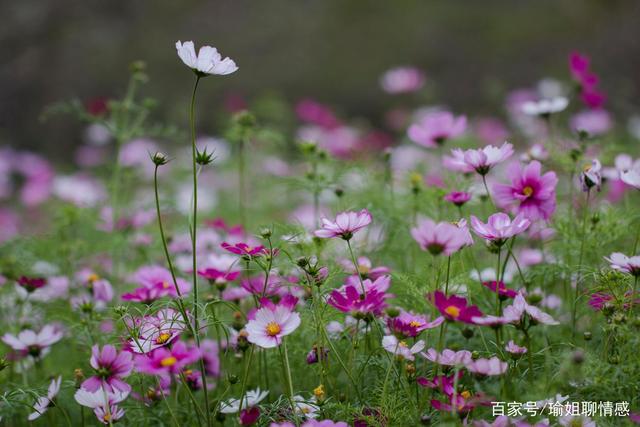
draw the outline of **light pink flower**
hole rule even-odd
[[[527,353],[527,349],[528,348],[519,346],[512,340],[510,340],[505,347],[505,350],[509,353],[515,355],[519,355]]]
[[[263,348],[271,348],[279,346],[282,342],[283,337],[292,333],[297,329],[300,324],[300,315],[296,312],[292,311],[292,307],[282,305],[278,305],[273,309],[269,307],[261,307],[255,314],[255,318],[247,323],[246,328],[248,335],[248,341]]]
[[[403,358],[407,360],[414,360],[415,356],[414,355],[420,352],[424,349],[425,345],[424,341],[420,340],[415,343],[412,347],[409,347],[405,341],[399,340],[396,336],[392,335],[388,335],[383,337],[382,342],[382,347],[387,351],[399,357]]]
[[[620,178],[624,183],[637,189],[640,189],[640,159],[639,161],[634,162],[631,168],[620,172]]]
[[[356,232],[368,226],[372,221],[372,216],[366,208],[358,212],[349,211],[340,213],[336,216],[335,222],[326,218],[322,218],[322,228],[314,232],[315,237],[326,238],[340,237],[345,240],[350,240]]]
[[[505,307],[502,317],[510,323],[517,324],[522,323],[524,314],[527,314],[531,320],[541,324],[550,325],[556,325],[560,323],[548,314],[543,312],[537,307],[528,304],[522,293],[519,293],[515,298],[512,305]]]
[[[425,218],[419,220],[417,227],[411,228],[411,234],[415,241],[420,245],[421,249],[429,252],[435,256],[441,254],[449,256],[458,251],[469,243],[465,230],[453,224],[446,222],[435,223],[432,219]]]
[[[41,357],[47,354],[51,346],[62,339],[63,333],[60,329],[53,325],[46,325],[38,332],[31,330],[22,330],[17,336],[7,333],[2,336],[2,341],[24,357],[28,355],[35,357]]]
[[[463,134],[466,128],[466,116],[455,117],[452,113],[444,111],[435,111],[427,114],[417,123],[410,126],[408,130],[408,135],[410,139],[419,145],[429,148],[433,148],[443,144],[448,140],[455,138]]]
[[[618,252],[616,252],[605,258],[609,262],[612,269],[635,276],[640,276],[640,255],[630,257]]]
[[[507,363],[502,361],[496,357],[493,357],[489,359],[482,359],[482,358],[468,362],[465,366],[467,370],[472,373],[485,376],[491,376],[500,375],[506,372],[508,367]]]
[[[490,216],[487,223],[483,223],[475,216],[471,215],[471,225],[475,233],[482,238],[487,240],[495,244],[502,245],[510,238],[523,232],[528,228],[531,223],[530,219],[525,218],[523,214],[519,214],[512,220],[507,214],[501,213],[495,213]]]
[[[466,166],[463,171],[466,172],[475,171],[481,175],[486,175],[491,169],[511,156],[514,152],[512,144],[505,142],[502,146],[496,147],[492,145],[488,145],[480,149],[471,149],[464,151],[462,160]],[[451,151],[456,161],[452,164],[457,164],[460,160],[460,152]]]
[[[125,416],[125,411],[116,405],[125,400],[129,393],[122,391],[111,391],[101,388],[95,391],[91,391],[81,388],[76,391],[74,396],[75,400],[81,405],[87,407],[92,408],[98,420],[105,425],[110,425]]]
[[[47,395],[38,398],[33,407],[34,411],[28,416],[28,420],[32,421],[38,418],[46,412],[51,405],[53,400],[59,392],[61,384],[62,377],[58,375],[58,377],[52,380],[48,388]]]
[[[472,361],[472,353],[466,350],[455,351],[448,349],[444,349],[440,354],[435,348],[431,348],[425,353],[421,353],[422,356],[431,362],[439,364],[448,366],[465,365]]]
[[[392,94],[408,93],[416,91],[423,87],[425,79],[424,73],[420,70],[414,67],[402,66],[404,67],[399,67],[393,68],[384,73],[380,80],[381,86],[385,92]]]
[[[571,117],[570,124],[571,129],[576,132],[585,132],[591,136],[598,136],[604,134],[610,130],[612,126],[612,120],[610,115],[607,111],[600,109],[595,110],[586,110],[578,113]]]
[[[592,188],[595,187],[597,191],[600,191],[600,188],[602,180],[602,167],[600,161],[597,159],[593,159],[592,161],[584,166],[582,172],[580,176],[580,182],[581,182],[583,191],[588,191]]]

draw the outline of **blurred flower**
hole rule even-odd
[[[463,134],[466,128],[466,116],[455,117],[452,113],[443,111],[436,111],[427,114],[421,118],[419,122],[410,126],[408,130],[408,135],[410,139],[419,145],[429,148],[434,148],[444,144],[447,140],[455,138]]]
[[[28,329],[23,330],[16,336],[6,333],[2,336],[2,341],[22,356],[31,356],[35,358],[40,358],[48,353],[51,346],[62,339],[63,333],[60,329],[53,325],[46,325],[38,332]]]
[[[444,200],[448,201],[459,207],[462,206],[472,198],[471,194],[467,192],[453,191],[444,196]]]
[[[421,353],[422,356],[431,362],[447,366],[460,366],[465,365],[472,360],[472,353],[466,350],[454,351],[449,349],[445,349],[440,353],[431,347],[426,353]]]
[[[185,42],[177,41],[175,45],[178,55],[185,65],[192,69],[199,77],[203,77],[207,75],[226,75],[236,72],[238,68],[233,60],[227,57],[223,59],[215,47],[207,46],[202,46],[196,56],[194,45],[192,41]]]
[[[295,111],[299,119],[307,123],[315,125],[327,129],[334,129],[340,126],[340,121],[329,107],[311,99],[304,99],[296,104]]]
[[[640,189],[640,160],[638,160],[633,163],[632,167],[627,170],[620,172],[620,178],[624,183],[637,189]]]
[[[388,335],[383,337],[382,342],[382,347],[387,351],[393,354],[398,357],[408,360],[414,360],[415,358],[414,354],[421,352],[424,349],[425,345],[424,341],[420,340],[418,341],[411,347],[408,346],[405,341],[400,341],[396,336],[392,335]]]
[[[590,163],[586,164],[583,168],[580,177],[580,182],[581,182],[583,191],[588,191],[592,188],[595,187],[599,192],[602,180],[602,175],[601,173],[602,169],[600,161],[597,159],[593,159]]]
[[[248,408],[255,407],[268,395],[269,391],[261,391],[259,387],[255,390],[251,390],[247,391],[242,401],[242,408]],[[231,399],[222,402],[220,408],[220,412],[224,414],[237,413],[240,407],[240,399]]]
[[[527,303],[522,293],[519,293],[515,298],[512,305],[505,307],[503,313],[503,317],[509,320],[509,323],[519,324],[523,320],[523,316],[526,314],[533,320],[539,323],[547,325],[556,325],[560,323],[548,314],[543,312],[538,308]]]
[[[494,281],[483,281],[482,284],[485,287],[489,289],[494,293],[498,292],[500,296],[506,298],[516,298],[517,292],[513,290],[506,287],[503,281],[498,282]]]
[[[477,120],[474,125],[474,132],[480,140],[486,144],[497,144],[507,139],[510,133],[501,120],[489,117],[487,118],[482,118]]]
[[[467,237],[464,230],[451,223],[445,222],[436,223],[432,220],[427,218],[423,218],[418,221],[418,226],[411,229],[411,234],[415,241],[419,244],[421,249],[427,251],[435,256],[442,254],[449,256],[458,251],[468,243]]]
[[[425,79],[424,73],[415,67],[403,66],[390,69],[383,74],[380,80],[380,85],[384,91],[391,94],[395,94],[415,92],[423,87]]]
[[[570,128],[576,133],[585,132],[590,136],[598,136],[603,134],[610,130],[612,126],[612,120],[610,115],[607,111],[601,109],[591,110],[582,111],[572,116],[570,120]]]
[[[72,203],[79,207],[95,207],[97,204],[106,199],[107,195],[106,189],[102,183],[96,179],[86,174],[76,174],[65,176],[57,176],[53,183],[53,191],[54,195],[62,200]]]
[[[493,376],[500,375],[506,372],[508,368],[508,364],[502,361],[495,356],[489,359],[485,359],[481,358],[476,360],[472,360],[465,365],[466,368],[469,372],[484,376]]]
[[[550,99],[543,99],[536,101],[529,101],[522,104],[522,110],[526,115],[547,117],[552,114],[560,112],[566,109],[569,102],[567,98],[563,97],[555,97]]]
[[[359,274],[363,278],[367,278],[373,280],[375,280],[382,276],[389,274],[391,270],[385,266],[373,267],[371,260],[366,257],[362,256],[357,258],[357,271],[352,261],[345,259],[340,261],[340,263],[346,272],[353,275]]]
[[[52,380],[48,388],[47,395],[42,397],[38,398],[33,407],[34,411],[33,413],[29,414],[28,419],[30,422],[38,418],[46,412],[51,405],[53,400],[59,392],[62,378],[63,377],[59,376]]]
[[[519,163],[512,164],[507,171],[507,177],[511,180],[511,184],[494,184],[493,189],[493,196],[497,206],[503,209],[510,208],[514,214],[522,214],[531,221],[539,219],[547,220],[555,213],[556,203],[556,187],[559,180],[553,170],[541,175],[541,164],[537,161],[533,161],[523,168]]]
[[[640,256],[634,256],[630,257],[618,252],[614,252],[609,257],[605,257],[606,260],[610,262],[610,267],[615,270],[635,276],[640,276]]]
[[[519,346],[512,340],[510,340],[505,347],[505,350],[509,353],[513,355],[521,355],[527,353],[527,349],[528,348]]]

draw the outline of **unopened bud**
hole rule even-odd
[[[165,154],[161,152],[157,152],[151,156],[153,163],[157,166],[165,165],[168,161],[168,160]]]

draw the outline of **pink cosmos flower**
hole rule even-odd
[[[306,99],[299,101],[295,108],[295,112],[299,119],[307,123],[315,125],[327,129],[333,129],[340,126],[340,122],[331,109],[327,106],[310,99]]]
[[[46,412],[59,392],[61,384],[62,377],[58,375],[58,377],[52,380],[48,388],[47,395],[38,398],[33,407],[34,411],[28,416],[28,420],[32,421],[38,418]]]
[[[472,353],[466,350],[455,351],[448,349],[444,349],[440,354],[435,348],[431,348],[425,353],[421,353],[422,356],[431,362],[447,366],[460,366],[468,364],[472,361]]]
[[[363,280],[364,291],[359,283],[348,284],[337,290],[332,291],[328,300],[328,304],[343,312],[348,313],[355,317],[381,316],[383,309],[387,307],[386,300],[390,295],[386,293],[390,283],[390,276],[382,276],[373,282],[368,279]]]
[[[339,213],[333,222],[326,218],[322,218],[322,228],[314,232],[314,236],[321,238],[330,238],[339,237],[345,240],[350,240],[355,233],[369,225],[372,221],[372,217],[367,209],[363,209],[359,212],[350,211]]]
[[[146,355],[137,355],[135,359],[136,367],[139,372],[152,375],[167,376],[180,373],[184,367],[199,360],[201,356],[201,351],[196,347],[188,347],[183,341],[176,341],[171,348],[165,347],[158,348]]]
[[[509,158],[514,152],[512,144],[505,142],[499,148],[492,145],[488,145],[480,149],[471,149],[464,151],[463,160],[466,167],[466,171],[475,171],[481,175],[485,175],[494,167],[498,164]],[[452,150],[452,154],[459,159],[459,154],[456,155]]]
[[[570,122],[570,128],[575,132],[585,132],[591,136],[598,136],[604,134],[610,130],[613,123],[610,115],[607,111],[600,109],[596,110],[588,110],[580,112],[571,117]]]
[[[92,408],[97,418],[102,424],[109,425],[124,417],[125,413],[123,409],[119,408],[117,404],[125,400],[129,393],[122,391],[111,391],[101,388],[95,391],[91,391],[81,388],[76,391],[74,396],[75,400],[81,405],[87,407]]]
[[[515,298],[512,305],[505,307],[503,313],[503,317],[512,323],[517,324],[521,323],[525,314],[529,316],[530,319],[538,323],[548,325],[556,325],[560,323],[548,314],[543,312],[537,307],[528,304],[522,293],[519,293]]]
[[[458,251],[468,243],[464,230],[451,223],[445,222],[435,223],[432,219],[424,218],[419,220],[417,227],[411,228],[411,234],[415,241],[420,245],[421,249],[429,252],[435,256],[442,254],[449,256]]]
[[[640,161],[637,161],[628,169],[620,172],[620,179],[626,184],[637,189],[640,189]]]
[[[386,92],[392,94],[408,93],[417,91],[423,87],[425,79],[424,73],[420,70],[413,67],[404,66],[393,68],[384,73],[380,80],[381,87]]]
[[[125,351],[118,353],[115,347],[111,345],[105,345],[101,350],[96,344],[92,348],[92,355],[90,361],[92,368],[96,371],[94,376],[92,376],[82,383],[82,387],[89,391],[95,391],[102,387],[110,391],[117,390],[115,391],[131,392],[131,386],[122,380],[132,372],[133,366],[133,358],[131,353]]]
[[[160,310],[155,314],[132,320],[127,319],[129,326],[137,335],[136,340],[132,337],[128,342],[133,352],[138,353],[147,353],[161,347],[168,345],[178,337],[187,327],[181,314],[176,310],[168,308]]]
[[[527,162],[535,160],[542,161],[546,160],[549,156],[548,150],[546,149],[544,145],[539,143],[535,143],[530,146],[527,151],[520,156],[520,159],[525,162]]]
[[[572,52],[569,57],[569,67],[571,75],[578,85],[580,92],[580,96],[584,104],[591,108],[601,108],[605,100],[605,95],[597,89],[599,79],[597,75],[591,72],[590,67],[590,61],[588,57],[577,52]]]
[[[507,175],[512,182],[508,184],[497,184],[493,186],[493,192],[494,200],[499,207],[505,209],[510,209],[516,214],[522,213],[527,218],[533,221],[540,219],[548,220],[554,213],[556,206],[556,186],[559,180],[553,171],[541,175],[541,164],[537,161],[533,161],[523,168],[519,163],[512,164],[507,171]]]
[[[505,347],[505,350],[509,353],[513,355],[521,355],[527,353],[527,349],[528,348],[519,346],[512,340],[510,340]]]
[[[165,296],[169,296],[175,298],[178,296],[173,279],[170,271],[164,267],[152,265],[140,267],[129,279],[137,283],[142,286],[136,289],[133,293],[124,294],[122,297],[123,300],[148,303]],[[176,278],[176,282],[182,295],[187,294],[191,289],[191,283],[181,278]]]
[[[198,270],[198,275],[208,280],[211,284],[215,284],[217,286],[226,286],[227,283],[235,281],[240,275],[240,271],[221,271],[214,268],[206,268]]]
[[[541,99],[524,102],[522,105],[522,112],[528,115],[546,118],[553,114],[563,111],[569,105],[569,101],[566,97],[558,96],[547,99]]]
[[[436,291],[429,295],[429,299],[446,319],[452,321],[457,321],[470,324],[474,323],[472,319],[475,317],[482,317],[482,312],[474,305],[468,306],[465,298],[453,295],[449,297],[440,291]]]
[[[387,320],[387,325],[393,334],[402,337],[415,337],[425,330],[434,328],[440,325],[444,320],[444,318],[440,316],[430,323],[427,317],[425,316],[418,315],[402,310],[398,316],[391,318],[390,316]]]
[[[283,337],[292,333],[299,327],[301,321],[300,316],[297,312],[293,311],[293,307],[289,305],[274,305],[261,307],[255,314],[255,318],[249,321],[245,327],[248,334],[248,341],[262,348],[271,348],[279,346],[282,342]]]
[[[471,194],[467,192],[453,191],[444,196],[444,200],[448,201],[452,203],[456,206],[461,207],[471,199]]]
[[[419,145],[429,148],[434,148],[444,144],[447,140],[455,138],[463,134],[466,129],[466,125],[467,121],[465,116],[455,117],[452,113],[444,111],[435,111],[427,114],[417,123],[410,126],[408,130],[408,135],[410,139]]]
[[[414,355],[420,352],[424,349],[425,345],[424,341],[420,340],[415,343],[412,347],[409,347],[405,341],[399,340],[396,336],[392,335],[388,335],[383,337],[382,342],[382,347],[387,351],[395,355],[396,356],[404,359],[413,361],[416,357]]]
[[[592,188],[595,187],[597,191],[600,191],[600,188],[602,180],[602,167],[600,161],[597,159],[593,159],[590,163],[585,165],[580,176],[580,182],[581,182],[583,191],[588,191]]]
[[[233,60],[227,57],[223,59],[221,55],[215,47],[207,46],[202,46],[199,50],[198,54],[196,54],[193,41],[189,41],[184,43],[177,41],[175,45],[178,55],[182,62],[190,68],[200,77],[204,77],[208,75],[226,75],[236,72],[238,68]]]
[[[62,339],[63,333],[60,329],[53,325],[46,325],[38,332],[27,329],[23,330],[16,336],[6,333],[2,336],[2,341],[22,356],[31,356],[35,358],[40,358],[47,354],[51,346]]]
[[[616,252],[611,254],[608,258],[606,256],[605,259],[609,262],[612,269],[626,273],[636,277],[640,276],[640,255],[636,256],[628,257],[620,252]]]
[[[218,376],[220,373],[220,367],[219,350],[217,342],[213,340],[209,339],[205,339],[200,342],[200,347],[205,367],[205,374],[212,376]]]
[[[367,278],[373,280],[375,280],[382,276],[388,275],[391,271],[388,267],[384,266],[374,267],[370,259],[366,257],[362,256],[357,258],[357,271],[352,262],[353,261],[345,259],[340,262],[345,271],[353,275],[359,274],[363,278]]]
[[[514,298],[518,295],[516,291],[506,287],[503,281],[498,282],[494,281],[483,281],[482,284],[485,287],[491,290],[494,294],[497,292],[503,300],[509,298]]]
[[[525,218],[524,214],[520,213],[512,220],[507,214],[499,212],[491,215],[486,224],[481,222],[477,217],[471,215],[471,225],[475,233],[480,237],[497,245],[502,245],[510,238],[523,232],[528,228],[531,223],[530,219]]]
[[[482,359],[482,358],[468,362],[465,366],[469,372],[484,376],[493,376],[500,375],[506,372],[508,367],[507,363],[502,361],[495,356],[489,359]]]

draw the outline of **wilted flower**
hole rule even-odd
[[[233,60],[227,57],[223,59],[215,47],[207,46],[202,46],[196,56],[194,45],[192,41],[185,42],[177,41],[176,47],[178,55],[185,65],[192,69],[199,77],[203,77],[207,75],[228,75],[238,70],[238,68]]]

